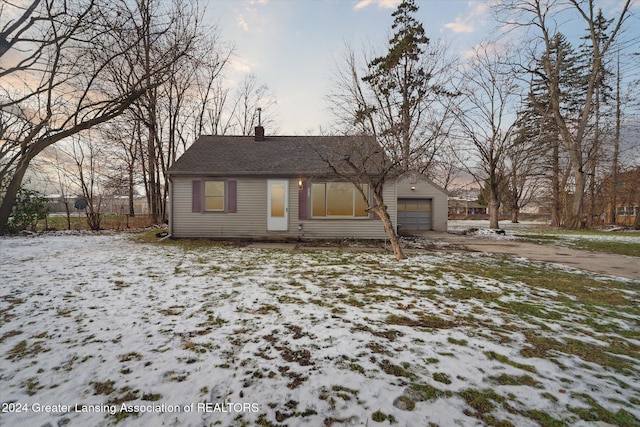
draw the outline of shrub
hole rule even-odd
[[[45,219],[48,213],[48,209],[46,205],[46,200],[35,191],[22,187],[18,192],[13,208],[9,223],[9,230],[12,232],[17,232],[28,229],[35,231],[36,225],[39,220]]]

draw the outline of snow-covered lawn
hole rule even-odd
[[[595,276],[523,260],[476,254],[418,253],[399,263],[389,255],[375,252],[274,250],[137,243],[125,234],[72,236],[57,235],[0,239],[0,385],[2,408],[0,424],[8,426],[187,425],[396,425],[405,426],[498,425],[503,426],[598,425],[598,420],[617,425],[639,425],[640,414],[640,283]]]

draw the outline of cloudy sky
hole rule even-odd
[[[350,43],[357,51],[368,45],[383,53],[391,30],[392,13],[401,0],[213,0],[208,3],[207,18],[220,29],[222,37],[235,45],[236,54],[228,74],[230,80],[236,79],[244,73],[254,73],[260,82],[268,85],[277,100],[276,111],[279,134],[319,134],[319,126],[326,128],[332,118],[324,99],[329,92],[336,65],[345,51],[345,43]],[[455,50],[464,52],[492,31],[494,26],[486,1],[444,0],[417,0],[419,10],[417,17],[423,24],[428,36],[433,39],[446,38]]]
[[[278,101],[274,109],[263,113],[275,115],[278,128],[270,131],[288,135],[305,134],[318,134],[321,126],[326,130],[333,120],[324,98],[328,95],[337,66],[345,52],[345,44],[349,43],[358,53],[364,49],[384,54],[391,32],[392,14],[401,0],[210,0],[207,4],[207,20],[218,27],[223,38],[235,45],[236,53],[227,76],[231,83],[240,80],[247,73],[255,74],[259,82],[266,84]],[[481,40],[497,35],[501,31],[493,19],[489,5],[501,0],[415,0],[419,8],[417,19],[422,22],[427,34],[432,40],[443,39],[449,43],[453,52],[463,55]],[[640,41],[640,0],[633,0],[631,15],[624,38],[639,51]],[[584,22],[574,17],[559,23],[562,31],[570,37],[583,35]],[[618,13],[623,0],[600,0],[595,4],[603,9],[606,17],[612,17]],[[626,64],[636,70],[633,74],[638,77],[638,65]]]

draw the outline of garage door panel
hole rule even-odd
[[[432,229],[432,219],[431,215],[432,203],[432,199],[398,199],[398,221],[401,231],[426,231]]]

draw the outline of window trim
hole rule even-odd
[[[367,211],[366,215],[358,216],[355,211],[357,204],[355,198],[360,195],[356,187],[356,185],[348,181],[323,181],[321,182],[313,182],[309,184],[310,196],[310,219],[330,220],[335,219],[339,219],[362,220],[371,219],[371,213]],[[334,183],[345,184],[350,184],[352,187],[352,215],[328,215],[327,212],[328,197],[327,186],[329,184],[336,184]],[[324,185],[324,215],[320,216],[314,214],[314,196],[313,191],[314,185]],[[362,182],[360,185],[367,185],[365,192],[367,195],[367,199],[370,199],[370,185]]]
[[[204,213],[218,213],[227,211],[227,201],[228,195],[227,184],[227,180],[221,179],[216,179],[211,178],[211,179],[203,179],[202,200],[202,208]],[[208,182],[217,182],[222,183],[222,209],[207,209],[207,197],[221,197],[219,196],[207,196],[206,188]]]

